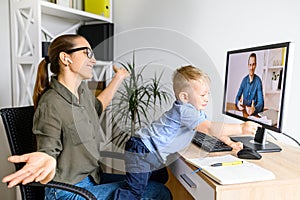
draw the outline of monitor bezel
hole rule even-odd
[[[257,123],[262,125],[264,128],[275,131],[276,132],[281,133],[283,128],[283,120],[286,95],[286,83],[288,78],[287,76],[289,59],[290,47],[291,42],[283,42],[281,43],[276,43],[267,45],[257,46],[246,48],[227,51],[226,62],[225,80],[224,85],[223,104],[222,113],[228,116],[244,121],[253,121]],[[276,127],[272,126],[250,119],[243,117],[240,116],[226,111],[227,87],[228,81],[229,63],[229,59],[230,55],[239,53],[252,52],[270,49],[275,49],[277,48],[286,48],[285,55],[285,61],[283,73],[282,86],[282,90],[280,94],[281,101],[280,105],[279,120],[278,119],[279,125]]]

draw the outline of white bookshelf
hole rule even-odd
[[[22,0],[18,1],[10,1],[10,18],[11,32],[12,66],[13,106],[32,105],[32,94],[36,76],[37,67],[42,58],[42,41],[50,41],[60,35],[68,33],[76,33],[76,31],[82,24],[91,23],[112,23],[112,17],[106,18],[102,16],[68,7],[42,0]],[[111,62],[103,62],[99,61],[95,68],[96,69],[100,67],[103,68],[103,65],[111,65]],[[105,74],[111,75],[112,71],[111,68],[105,67],[109,71]],[[100,76],[98,74],[96,79],[98,80]],[[110,10],[110,16],[112,16],[112,11]]]
[[[281,64],[284,63],[285,58],[282,57],[284,54],[285,49],[279,48],[281,49],[273,49],[265,52],[264,58],[263,77],[262,79],[263,83],[263,88],[265,100],[266,104],[265,107],[271,108],[278,111],[279,107],[280,97],[281,93],[281,89],[276,88],[276,89],[272,88],[272,80],[273,72],[277,73],[275,74],[280,74],[280,71],[284,69],[284,66]],[[278,87],[278,81],[275,86]]]

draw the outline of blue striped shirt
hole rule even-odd
[[[255,74],[252,82],[250,82],[250,80],[249,75],[245,76],[242,81],[235,100],[236,105],[237,105],[239,100],[240,100],[242,93],[243,95],[243,105],[247,106],[251,106],[252,102],[252,100],[254,100],[255,110],[254,115],[258,113],[263,111],[264,106],[264,102],[262,86],[262,82],[260,78],[260,77]]]
[[[165,163],[167,155],[180,151],[189,145],[193,137],[195,132],[195,128],[202,122],[207,119],[206,115],[203,111],[199,111],[192,105],[188,103],[186,104],[182,103],[179,101],[175,101],[171,109],[167,111],[157,120],[153,122],[148,126],[138,131],[137,135],[142,138],[143,143],[146,145],[149,150],[155,153],[158,153]]]

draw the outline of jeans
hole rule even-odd
[[[99,184],[95,183],[91,177],[89,176],[84,179],[75,185],[84,188],[88,190],[95,195],[98,200],[108,200],[113,199],[114,194],[116,190],[124,185],[123,181],[125,177],[124,175],[114,174],[107,174],[103,173],[101,177],[101,183]],[[146,190],[141,199],[146,200],[159,200],[170,199],[171,194],[170,194],[169,190],[165,187],[163,183],[161,183],[154,181],[150,181],[146,189]],[[80,196],[75,194],[67,191],[54,188],[45,188],[45,200],[83,200],[85,199]]]
[[[149,180],[151,175],[155,172],[159,171],[163,165],[157,157],[157,156],[150,152],[141,140],[140,138],[132,137],[127,141],[125,148],[125,155],[126,177],[125,184],[116,190],[114,198],[116,200],[129,200],[140,199],[145,193],[150,184]],[[171,196],[164,196],[159,199],[171,199]]]

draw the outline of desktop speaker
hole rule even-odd
[[[96,60],[107,61],[113,61],[113,44],[114,24],[112,23],[105,23],[103,24],[97,24],[83,25],[78,28],[77,33],[77,34],[81,35],[87,39],[87,40],[90,44],[94,52]]]

